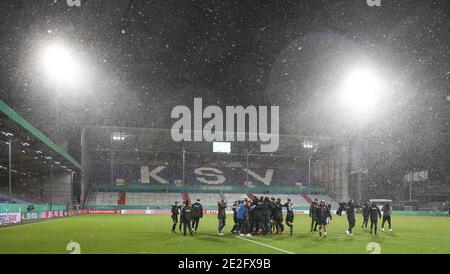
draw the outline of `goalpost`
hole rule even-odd
[[[375,203],[380,209],[381,211],[381,207],[382,208],[384,204],[389,203],[391,206],[392,208],[392,204],[393,200],[389,199],[369,199],[370,204],[371,203],[375,202]]]

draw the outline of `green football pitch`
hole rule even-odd
[[[81,215],[76,216],[0,228],[0,253],[71,253],[66,249],[70,241],[80,244],[80,253],[188,253],[287,253],[358,253],[365,254],[378,251],[382,253],[450,253],[450,217],[393,216],[393,233],[379,231],[378,236],[371,236],[368,230],[361,228],[361,215],[357,216],[357,225],[354,231],[354,236],[347,236],[345,232],[346,226],[346,217],[335,216],[329,228],[327,238],[320,238],[318,234],[309,232],[309,217],[300,215],[295,216],[294,234],[290,236],[286,234],[282,235],[243,237],[238,237],[229,233],[232,227],[232,219],[229,215],[224,231],[226,236],[217,237],[217,220],[215,215],[207,215],[201,221],[198,233],[191,237],[170,233],[171,221],[169,215]]]

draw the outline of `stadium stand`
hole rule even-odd
[[[180,169],[172,165],[151,165],[147,166],[127,165],[114,165],[113,185],[111,181],[111,168],[104,165],[97,165],[93,177],[94,184],[88,196],[87,205],[118,205],[119,192],[123,191],[124,205],[129,206],[145,206],[167,207],[175,201],[189,200],[193,201],[200,199],[205,207],[212,208],[216,206],[218,201],[224,199],[229,203],[246,198],[265,196],[279,198],[284,202],[291,198],[296,207],[307,208],[313,199],[323,199],[334,206],[337,206],[336,200],[325,194],[309,196],[302,192],[303,183],[306,179],[305,170],[299,170],[275,168],[251,168],[247,177],[247,169],[239,168],[231,168],[227,166],[186,166],[186,184],[182,184]],[[314,181],[314,185],[318,184]]]
[[[176,201],[180,202],[184,199],[182,193],[169,193],[147,192],[126,192],[126,205],[131,206],[140,206],[145,207],[150,206],[163,207],[167,207]],[[92,192],[88,198],[88,205],[112,205],[117,206],[117,202],[119,196],[118,192]],[[204,206],[210,208],[215,208],[217,204],[222,198],[220,193],[189,193],[190,200],[195,202],[198,198]],[[272,195],[257,193],[254,196],[258,197],[263,196],[267,196],[276,198],[280,198],[282,202],[286,202],[288,198],[291,199],[295,206],[303,208],[308,207],[309,203],[299,194],[276,194]],[[229,203],[246,198],[250,198],[247,194],[243,193],[239,194],[235,193],[224,193],[225,200]],[[317,196],[336,206],[338,205],[330,196],[324,195]]]
[[[6,200],[3,196],[0,201],[9,202],[9,193],[12,193],[11,201],[17,203],[24,203],[65,204],[72,204],[75,200],[73,188],[74,178],[82,169],[81,164],[69,155],[63,147],[55,143],[43,133],[36,128],[0,99],[0,192],[8,198]]]
[[[216,206],[218,201],[222,199],[219,193],[191,193],[190,196],[192,200],[193,201],[197,201],[195,200],[200,199],[201,203],[206,206]],[[173,202],[174,201],[170,202],[173,203]]]
[[[251,168],[249,172],[248,181],[246,169],[242,168],[232,168],[225,166],[214,166],[207,165],[203,166],[197,166],[187,167],[186,172],[186,180],[187,184],[199,184],[203,183],[210,184],[232,185],[245,186],[282,186],[297,187],[304,186],[307,181],[306,171],[298,169],[294,170],[290,169],[272,168]],[[154,165],[142,166],[114,165],[114,184],[146,183],[153,184],[166,184],[170,183],[174,184],[181,183],[182,177],[181,171],[176,167],[172,165]],[[107,184],[111,183],[111,166],[99,165],[95,167],[94,180],[96,184]],[[317,185],[313,178],[311,184],[313,186]],[[223,177],[223,182],[219,180]]]
[[[337,209],[338,207],[339,206],[337,201],[330,196],[328,195],[323,194],[319,195],[311,194],[312,195],[308,195],[312,200],[317,199],[319,201],[323,200],[327,203],[331,204],[333,208]]]
[[[182,201],[183,197],[181,193],[169,193],[147,192],[128,192],[126,195],[126,205],[135,206],[151,206],[166,207],[172,204],[176,201]],[[88,199],[88,205],[117,205],[118,197],[119,197],[118,192],[92,192]],[[202,205],[209,207],[215,207],[218,201],[222,199],[220,193],[190,193],[189,196],[192,202],[200,198]],[[271,195],[259,193],[252,194],[257,197],[264,196],[279,198],[284,202],[288,199],[291,199],[295,206],[304,208],[310,205],[300,194],[275,194]],[[238,194],[234,193],[224,193],[225,200],[229,203],[246,198],[250,197],[246,194],[242,193]],[[324,200],[328,203],[332,204],[333,208],[337,208],[338,204],[330,195],[311,195],[312,199]]]
[[[229,203],[236,201],[245,199],[250,197],[246,194],[242,193],[243,194],[226,193],[224,194],[225,200]]]
[[[82,162],[86,174],[81,180],[81,184],[86,186],[84,205],[88,207],[95,205],[114,205],[118,208],[128,208],[167,207],[175,201],[189,200],[193,201],[200,199],[202,204],[208,208],[216,209],[218,201],[224,199],[230,204],[245,197],[264,196],[280,198],[284,203],[289,197],[299,209],[308,208],[311,200],[305,193],[320,194],[332,193],[337,197],[347,197],[347,178],[338,174],[345,172],[346,160],[346,140],[334,138],[310,137],[287,135],[280,135],[280,146],[276,152],[269,154],[260,152],[260,144],[256,142],[232,142],[231,153],[217,153],[212,151],[212,144],[208,142],[192,142],[184,143],[174,142],[170,136],[170,130],[115,127],[86,127],[82,133],[83,142],[82,151],[83,157]],[[306,140],[322,144],[316,155],[317,159],[325,157],[333,163],[317,166],[321,172],[315,172],[307,167],[312,151],[301,144]],[[333,204],[337,204],[329,195],[321,197]],[[322,176],[320,180],[316,180],[316,173]],[[112,200],[108,195],[115,195]]]
[[[117,205],[118,197],[118,193],[116,192],[92,192],[88,197],[88,204],[93,205]]]
[[[27,204],[32,203],[28,200],[19,199],[13,196],[11,200],[12,203],[17,204]],[[4,193],[0,193],[0,203],[9,203],[9,195]]]

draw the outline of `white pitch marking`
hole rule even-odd
[[[59,218],[55,219],[51,219],[43,221],[32,222],[23,224],[17,224],[9,226],[4,227],[0,227],[0,231],[3,230],[14,228],[23,227],[23,226],[32,225],[36,224],[45,223],[58,220],[67,219],[65,218]]]
[[[255,241],[245,238],[238,236],[236,236],[236,238],[247,241],[264,246],[275,250],[290,254],[295,254],[295,253],[285,250],[278,248],[265,244]]]

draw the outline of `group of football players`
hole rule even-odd
[[[277,199],[262,196],[258,198],[254,196],[252,200],[246,199],[234,202],[232,209],[234,225],[231,231],[231,233],[249,237],[253,235],[283,234],[285,229],[283,222],[283,208],[286,208],[286,216],[285,223],[289,228],[290,236],[293,232],[294,211],[292,202],[289,198],[286,203],[282,203],[280,198]]]
[[[294,211],[294,205],[290,199],[283,203],[278,199],[261,196],[250,199],[246,198],[233,203],[232,208],[234,225],[231,230],[232,234],[249,237],[256,235],[283,234],[285,227],[283,223],[283,208],[286,208],[286,216],[284,222],[289,228],[289,234],[293,235]],[[353,237],[353,229],[356,225],[355,208],[361,208],[363,219],[362,228],[367,228],[370,219],[370,234],[377,234],[378,219],[382,216],[381,211],[383,212],[382,231],[386,222],[388,223],[389,231],[392,232],[391,221],[391,216],[392,210],[389,204],[385,204],[381,210],[375,203],[365,203],[362,207],[354,204],[352,200],[346,203],[340,203],[336,214],[341,216],[343,211],[347,214],[348,227],[346,234]],[[203,216],[203,208],[198,198],[192,205],[189,201],[184,201],[182,206],[175,202],[171,209],[171,217],[173,221],[172,232],[175,233],[178,222],[178,215],[180,215],[179,230],[184,236],[188,233],[192,236],[197,232],[200,220]],[[309,211],[309,216],[311,220],[310,232],[318,231],[320,237],[327,237],[327,227],[330,223],[332,219],[331,208],[331,204],[328,204],[323,200],[319,202],[316,198],[311,204]],[[218,231],[218,236],[224,236],[223,229],[226,224],[226,214],[227,204],[225,200],[221,200],[217,205]]]

